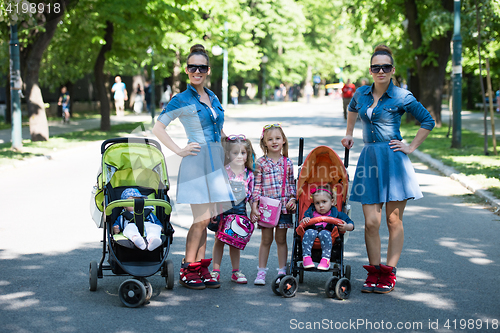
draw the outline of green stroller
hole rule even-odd
[[[166,260],[173,237],[174,230],[170,222],[171,205],[168,194],[169,184],[165,161],[160,144],[155,140],[140,138],[115,138],[104,141],[101,146],[102,161],[91,199],[91,210],[94,221],[99,228],[103,228],[102,251],[102,256],[99,262],[91,260],[89,270],[89,282],[91,291],[96,291],[98,279],[104,277],[104,271],[110,271],[116,276],[131,275],[130,279],[125,280],[119,287],[119,297],[123,304],[129,307],[137,307],[148,301],[151,297],[153,292],[151,284],[146,278],[151,276],[160,271],[166,282],[166,289],[172,289],[174,284],[173,261]],[[144,218],[147,208],[151,209],[163,226],[163,231],[161,236],[162,244],[153,251],[140,250],[128,239],[121,233],[113,234],[113,224],[122,211],[124,206],[134,207],[134,221],[140,234],[144,235]],[[146,198],[141,198],[121,200],[121,193],[128,188],[135,188]]]

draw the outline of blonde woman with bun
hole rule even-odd
[[[391,48],[380,44],[375,49],[371,59],[369,72],[375,83],[358,88],[348,107],[348,113],[346,135],[341,141],[343,146],[349,149],[354,145],[353,132],[358,114],[362,122],[364,146],[359,158],[349,200],[361,202],[365,219],[365,242],[369,264],[363,266],[369,274],[362,288],[363,293],[389,293],[394,289],[396,282],[396,267],[402,251],[404,240],[403,214],[408,199],[418,199],[423,196],[420,190],[413,167],[407,155],[412,153],[423,142],[436,124],[429,113],[415,98],[410,92],[393,85],[392,80],[395,70]],[[422,125],[410,144],[403,143],[400,131],[401,117],[406,112],[412,114]],[[379,233],[382,210],[384,203],[389,234],[386,265],[381,263],[381,241]]]
[[[191,289],[220,288],[220,283],[212,277],[208,268],[212,259],[205,259],[205,255],[207,236],[207,227],[212,217],[218,214],[216,210],[218,203],[229,202],[233,199],[232,193],[224,166],[224,152],[220,141],[226,136],[223,131],[224,111],[216,95],[204,86],[207,77],[210,73],[209,56],[202,45],[198,44],[191,47],[185,70],[190,82],[186,90],[174,96],[161,113],[152,131],[164,145],[182,158],[178,176],[177,196],[176,202],[190,204],[193,215],[193,223],[188,232],[186,240],[186,253],[180,270],[180,284]],[[166,132],[166,126],[177,117],[184,127],[188,140],[187,146],[180,148]]]

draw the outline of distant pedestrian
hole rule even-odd
[[[306,98],[306,102],[309,103],[310,103],[311,96],[313,95],[314,91],[312,84],[309,82],[307,82],[305,86],[304,91]]]
[[[414,97],[410,92],[393,85],[392,78],[395,72],[392,52],[386,45],[378,45],[371,57],[370,72],[374,81],[373,85],[358,88],[349,105],[347,123],[346,135],[341,141],[343,146],[350,149],[354,143],[352,136],[358,113],[363,125],[363,140],[365,144],[359,157],[351,192],[350,200],[361,202],[365,219],[365,242],[369,265],[362,266],[369,272],[367,278],[362,288],[362,292],[388,293],[394,289],[396,282],[396,267],[402,251],[404,240],[403,213],[408,199],[420,199],[422,195],[412,164],[408,157],[426,138],[436,124],[429,113]],[[401,117],[406,112],[410,113],[422,124],[410,145],[404,144],[400,133]],[[389,235],[386,265],[381,264],[381,242],[379,231],[384,202]]]
[[[355,85],[348,79],[346,83],[342,88],[343,111],[344,119],[347,119],[347,108],[351,100],[353,95],[356,90]]]
[[[128,96],[126,88],[126,85],[122,82],[121,77],[117,75],[115,78],[115,85],[114,83],[111,90],[114,94],[114,101],[116,110],[116,114],[119,116],[124,116],[125,105],[125,101],[129,100],[128,99]]]
[[[63,123],[69,123],[70,119],[70,114],[69,110],[70,104],[70,96],[65,86],[64,85],[61,89],[61,93],[59,97],[58,103],[62,108],[62,113]]]
[[[150,80],[146,81],[144,89],[144,98],[146,102],[146,106],[147,112],[150,112],[151,102],[151,94],[152,86]]]
[[[230,93],[233,105],[236,106],[238,105],[239,90],[236,85],[232,85],[230,89]]]
[[[281,93],[280,92],[281,97],[281,101],[285,101],[287,94],[286,86],[282,83],[281,83],[279,88]]]
[[[136,95],[134,99],[134,104],[133,108],[135,113],[141,113],[143,109],[144,103],[143,104],[144,98],[144,92],[142,89],[140,84],[137,84],[136,92],[135,90]]]
[[[164,92],[161,97],[160,102],[160,108],[161,110],[165,109],[165,108],[171,99],[172,91],[170,85],[167,85]]]

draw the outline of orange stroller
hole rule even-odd
[[[348,162],[348,149],[345,154],[345,166],[335,151],[326,146],[318,146],[311,151],[302,165],[303,141],[301,137],[299,147],[299,165],[300,169],[297,184],[297,209],[291,261],[287,266],[287,275],[278,275],[272,285],[273,291],[278,295],[286,297],[293,297],[298,289],[297,274],[299,278],[299,283],[304,282],[304,271],[330,272],[334,275],[325,283],[325,292],[328,297],[336,297],[340,299],[348,299],[351,288],[350,277],[352,268],[348,265],[344,265],[343,255],[344,251],[344,234],[338,232],[336,225],[341,224],[342,220],[331,217],[319,217],[311,218],[307,225],[323,222],[335,225],[331,233],[332,237],[331,268],[325,271],[315,268],[307,269],[303,268],[302,259],[302,237],[305,229],[299,223],[312,202],[309,189],[328,184],[336,198],[336,208],[340,211],[349,214],[350,207],[347,203],[348,183],[348,175],[346,169]],[[311,257],[315,263],[321,261],[321,244],[317,238],[314,243]]]

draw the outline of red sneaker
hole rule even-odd
[[[220,287],[220,283],[217,279],[213,277],[208,268],[210,264],[212,259],[211,258],[209,259],[203,259],[200,261],[200,265],[199,276],[204,284],[207,288],[218,288]]]
[[[181,267],[180,274],[180,278],[179,280],[180,284],[187,288],[192,289],[205,289],[206,287],[202,280],[200,279],[199,275],[199,271],[201,266],[199,262],[193,263],[183,263]]]
[[[380,274],[380,268],[377,264],[377,266],[371,265],[364,265],[363,268],[364,268],[368,271],[368,275],[366,280],[361,290],[361,292],[366,293],[372,293],[377,285],[379,280]]]
[[[393,267],[381,264],[380,267],[380,277],[378,282],[374,290],[375,293],[381,293],[383,294],[391,292],[394,288],[396,283],[396,267]]]

